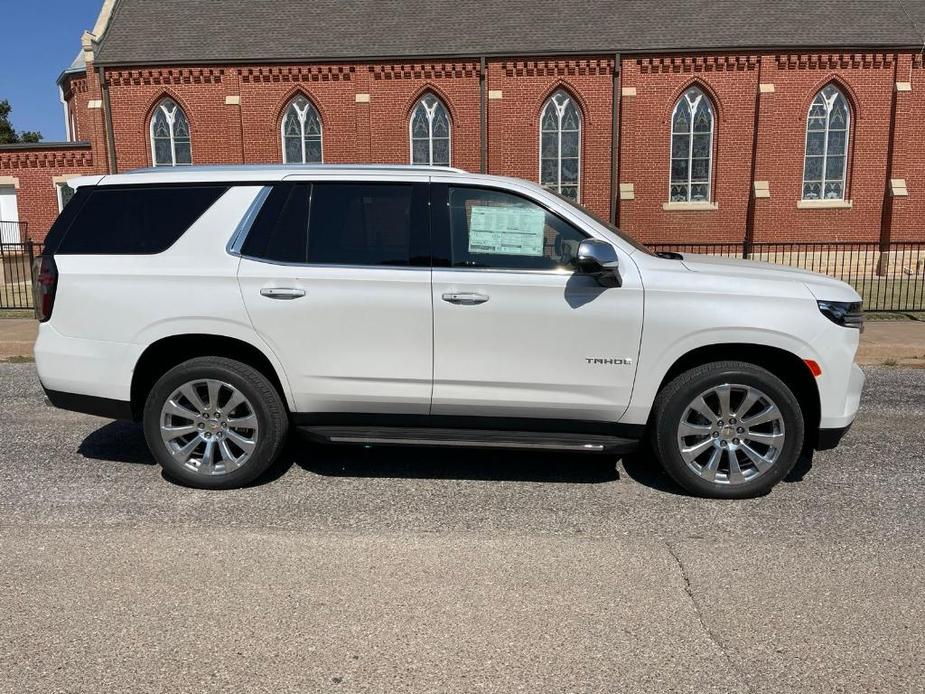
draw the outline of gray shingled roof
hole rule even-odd
[[[905,47],[921,45],[924,38],[914,19],[925,19],[925,0],[494,0],[486,3],[469,0],[157,0],[119,0],[97,53],[98,62],[110,64],[183,64],[208,62],[344,60],[392,57],[433,57],[613,52],[684,51],[730,48],[826,48]]]

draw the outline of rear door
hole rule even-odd
[[[286,182],[273,186],[242,246],[238,277],[243,298],[253,325],[283,362],[299,411],[315,413],[342,412],[428,414],[431,399],[433,338],[429,233],[426,178],[396,182],[326,181]]]
[[[604,288],[588,276],[575,273],[574,262],[579,243],[589,234],[534,200],[509,190],[433,183],[434,235],[434,388],[432,413],[436,415],[478,415],[616,422],[629,405],[642,327],[643,295],[639,274],[628,255],[619,250],[623,286]]]

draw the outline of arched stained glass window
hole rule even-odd
[[[713,104],[700,88],[692,87],[685,92],[676,105],[672,117],[671,142],[671,165],[669,198],[670,202],[709,202],[711,198],[711,187],[713,150],[714,116]]]
[[[830,84],[817,94],[811,104],[807,119],[802,198],[806,200],[842,200],[845,194],[846,167],[851,116],[849,106],[842,92]]]
[[[411,163],[416,164],[449,166],[451,155],[451,126],[447,109],[441,101],[433,94],[426,94],[419,101],[412,112],[409,126],[411,146]]]
[[[580,184],[581,115],[573,98],[563,90],[558,90],[548,100],[544,106],[540,116],[540,181],[542,185],[554,191],[577,201],[579,196]]]
[[[186,115],[174,100],[168,97],[161,100],[156,107],[150,123],[150,131],[153,166],[167,166],[188,165],[192,164],[191,153],[191,145],[189,124]]]
[[[281,132],[284,163],[322,163],[322,125],[318,111],[306,97],[299,95],[292,100],[285,111],[281,126]]]

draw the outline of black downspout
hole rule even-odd
[[[98,76],[100,83],[103,104],[104,118],[104,128],[107,147],[107,156],[109,172],[113,174],[118,173],[118,168],[115,149],[109,90],[105,80],[104,68],[102,65],[98,67]]]
[[[753,124],[752,152],[748,196],[742,254],[742,259],[748,259],[751,253],[754,241],[754,229],[756,210],[756,195],[754,184],[757,168],[757,158],[758,154],[761,98],[761,63],[759,63],[758,80],[755,101]]]
[[[899,55],[894,57],[894,72],[893,87],[891,97],[891,105],[885,181],[879,236],[879,249],[882,255],[890,250],[892,223],[893,201],[891,179],[893,174],[894,156],[894,147],[898,93],[896,82],[899,76],[898,71]],[[885,264],[881,254],[877,269],[879,275]]]
[[[611,144],[611,201],[610,218],[615,226],[619,226],[619,168],[620,158],[619,154],[620,142],[620,130],[621,124],[620,113],[622,101],[621,57],[620,53],[615,53],[614,60],[612,94],[612,121]]]
[[[487,173],[488,167],[488,124],[487,101],[486,89],[487,85],[487,76],[486,59],[483,55],[480,59],[479,85],[480,93],[480,173]]]

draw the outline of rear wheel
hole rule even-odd
[[[147,398],[144,411],[144,430],[149,449],[168,475],[192,486],[203,488],[231,488],[244,485],[254,480],[276,460],[284,444],[288,423],[287,413],[278,392],[265,376],[251,366],[229,359],[217,357],[204,357],[190,360],[171,369],[158,380]]]
[[[697,495],[718,498],[748,498],[766,493],[791,470],[801,454],[804,436],[804,421],[799,402],[787,385],[766,369],[743,362],[728,361],[702,365],[680,375],[667,384],[659,394],[654,407],[655,419],[652,435],[655,452],[667,473],[686,490]]]

